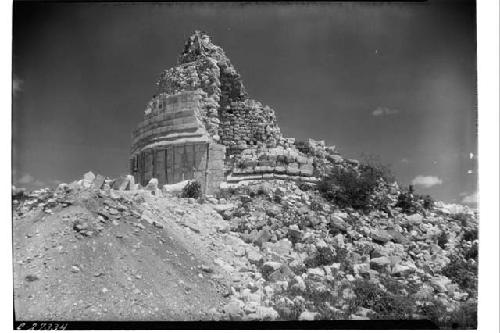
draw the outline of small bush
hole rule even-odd
[[[215,195],[216,198],[221,199],[221,198],[228,199],[236,195],[237,191],[235,188],[228,188],[224,189],[220,189]]]
[[[314,267],[322,266],[325,265],[329,265],[335,262],[336,258],[337,258],[334,251],[329,248],[320,248],[316,254],[312,257],[311,258],[307,258],[304,262],[305,266],[309,268]]]
[[[451,279],[455,283],[456,283],[464,290],[477,290],[477,264],[473,264],[458,257],[452,257],[450,263],[442,269],[441,273]]]
[[[468,216],[466,214],[462,213],[456,213],[451,216],[452,219],[457,221],[461,222],[462,227],[466,227],[467,225],[468,220]]]
[[[467,302],[463,304],[456,310],[451,313],[449,313],[443,304],[436,302],[430,302],[430,303],[423,305],[420,310],[421,315],[427,319],[435,323],[441,329],[477,329],[477,304],[474,302]]]
[[[352,168],[335,168],[318,183],[318,189],[323,196],[328,200],[333,202],[341,208],[346,208],[350,207],[367,211],[377,207],[386,205],[389,203],[382,200],[375,194],[380,185],[393,181],[394,179],[388,167],[378,162],[371,158],[360,164],[357,170]]]
[[[463,236],[463,240],[468,241],[473,241],[478,239],[478,230],[476,229],[466,230]]]
[[[356,280],[354,283],[353,290],[356,296],[355,298],[350,301],[350,310],[354,313],[358,307],[364,307],[372,310],[376,313],[370,315],[371,319],[382,319],[386,320],[390,319],[395,320],[410,319],[415,311],[415,307],[412,299],[404,295],[394,294],[382,289],[377,285],[366,280]]]
[[[322,205],[317,201],[312,201],[310,205],[310,209],[313,211],[322,211]]]
[[[313,185],[309,184],[311,183],[302,182],[298,182],[297,185],[300,190],[305,191],[309,191],[314,189]]]
[[[437,243],[442,249],[445,249],[446,245],[448,242],[448,237],[445,232],[440,232],[442,233],[438,236]]]
[[[318,185],[318,189],[326,199],[333,202],[342,208],[351,207],[355,209],[363,209],[370,208],[371,204],[370,196],[374,191],[379,183],[379,179],[381,175],[379,171],[370,166],[361,166],[359,172],[353,169],[335,169],[327,176],[322,179]]]
[[[401,208],[403,213],[408,214],[413,214],[417,212],[418,210],[418,206],[414,196],[411,192],[404,192],[399,195],[397,200],[396,207],[397,207]]]
[[[468,249],[464,255],[465,259],[470,260],[468,259],[473,259],[477,261],[478,259],[478,246],[476,242],[469,250]]]
[[[190,181],[183,189],[182,194],[181,192],[181,197],[186,198],[200,198],[202,194],[200,182],[196,181]]]
[[[445,326],[449,326],[453,329],[477,329],[477,305],[474,301],[472,302],[467,302],[461,305],[459,309],[453,312],[449,320],[449,324]]]
[[[434,207],[434,201],[430,195],[426,195],[423,200],[423,208],[426,209],[430,210],[431,209]]]

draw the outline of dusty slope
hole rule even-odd
[[[181,237],[184,229],[179,227],[175,233],[169,228],[162,228],[140,221],[139,212],[131,209],[142,205],[129,202],[121,203],[117,200],[98,196],[98,192],[86,191],[74,195],[74,203],[65,208],[58,204],[51,215],[39,209],[25,217],[15,220],[13,225],[14,255],[14,289],[16,318],[20,320],[196,320],[208,318],[206,312],[220,305],[221,297],[217,289],[217,282],[210,279],[201,270],[202,260],[190,252]]]

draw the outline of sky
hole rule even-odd
[[[262,4],[136,4],[14,3],[13,36],[13,184],[20,187],[35,188],[79,179],[89,170],[111,177],[127,173],[131,133],[142,118],[146,104],[155,92],[155,84],[162,70],[175,66],[186,39],[197,29],[206,31],[217,45],[221,46],[241,75],[250,97],[272,107],[276,112],[284,136],[300,139],[314,138],[335,146],[346,157],[359,159],[363,154],[375,155],[390,167],[401,185],[415,184],[418,192],[428,194],[439,200],[473,205],[477,199],[477,123],[475,5],[473,1],[444,1],[419,3],[376,4],[372,3]]]

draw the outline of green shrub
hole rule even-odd
[[[182,194],[181,192],[181,197],[186,198],[200,198],[202,194],[200,182],[196,181],[190,181],[183,189]]]
[[[314,189],[314,186],[309,183],[303,182],[297,182],[297,185],[300,190],[305,191],[309,191]]]
[[[420,307],[420,315],[421,315],[428,320],[436,324],[437,326],[441,327],[445,326],[446,318],[448,315],[446,308],[444,305],[438,302],[433,301],[431,302],[427,302]]]
[[[329,265],[335,262],[336,262],[336,258],[337,258],[334,251],[327,247],[326,248],[322,248],[318,249],[318,251],[313,257],[307,258],[304,262],[305,266],[310,268],[311,267],[316,267],[325,265]]]
[[[453,312],[449,321],[446,326],[450,326],[453,329],[477,329],[477,303],[474,301],[470,302],[467,302],[461,305],[459,309]]]
[[[351,207],[355,209],[361,209],[370,208],[371,205],[370,196],[374,191],[379,183],[380,172],[370,166],[361,166],[359,172],[353,169],[335,169],[331,171],[329,175],[323,178],[318,185],[318,189],[326,199],[333,202],[341,208]]]
[[[429,195],[426,195],[423,200],[423,208],[426,209],[430,210],[431,209],[434,207],[434,202],[433,198]]]
[[[478,230],[476,229],[466,230],[463,236],[463,240],[468,241],[473,241],[478,239]]]
[[[436,302],[430,302],[420,307],[420,314],[427,319],[435,323],[441,329],[477,329],[477,305],[475,301],[471,302],[467,302],[463,304],[456,310],[451,313],[449,313],[443,304]]]
[[[469,250],[468,249],[464,255],[465,259],[473,259],[477,261],[478,259],[478,247],[477,243],[473,244],[472,246]]]
[[[450,258],[451,260],[449,264],[444,267],[441,271],[441,273],[451,279],[455,283],[456,283],[464,290],[477,290],[477,265],[464,260],[455,256]]]
[[[466,214],[462,213],[456,213],[451,216],[452,219],[457,221],[461,222],[462,227],[466,227],[467,225],[468,220],[468,216]]]
[[[310,209],[313,211],[321,211],[322,209],[322,205],[317,201],[312,201],[310,205]]]
[[[442,233],[438,236],[437,243],[442,249],[445,249],[446,245],[448,242],[448,237],[446,233],[444,232],[440,232]]]
[[[396,207],[397,207],[401,208],[403,213],[408,214],[413,214],[417,212],[419,208],[414,196],[411,192],[404,192],[399,195],[397,200]]]
[[[233,188],[224,188],[226,189],[221,189],[215,193],[215,197],[219,199],[224,198],[224,199],[228,199],[237,194],[237,189]]]
[[[410,319],[415,311],[415,308],[413,299],[405,295],[392,293],[386,290],[381,289],[379,286],[366,280],[356,280],[353,285],[353,290],[356,296],[356,297],[350,300],[350,310],[353,314],[359,306],[370,309],[375,312],[369,316],[372,319],[395,320]]]

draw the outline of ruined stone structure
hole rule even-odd
[[[289,178],[314,181],[313,158],[303,153],[296,148],[294,139],[283,137],[278,126],[274,110],[248,97],[240,76],[222,49],[212,43],[208,35],[197,30],[188,40],[178,60],[178,65],[161,73],[157,86],[157,93],[149,102],[144,113],[144,119],[133,133],[130,161],[131,173],[139,184],[144,185],[152,178],[157,178],[160,184],[169,184],[188,179],[195,179],[201,182],[205,193],[212,193],[218,189],[221,182],[236,183],[243,181]]]

